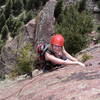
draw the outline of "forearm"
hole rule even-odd
[[[79,61],[77,59],[68,54],[65,54],[66,57],[72,61]]]
[[[45,55],[45,60],[50,61],[55,64],[65,64],[65,61],[61,59],[55,57],[47,53]]]
[[[78,61],[73,61],[66,59],[68,60],[64,60],[57,58],[53,58],[55,59],[51,59],[51,63],[52,62],[56,64],[57,64],[70,65],[78,65]]]
[[[67,60],[69,61],[65,60],[64,63],[64,65],[78,65],[78,62],[77,61],[73,61]]]
[[[73,61],[79,61],[77,59],[73,57],[73,58],[70,59]]]
[[[84,66],[84,64],[80,63],[82,62],[68,60],[67,58],[67,60],[63,60],[55,57],[47,53],[45,55],[45,60],[50,61],[56,64],[60,64],[69,65],[79,65]]]
[[[64,50],[66,49],[63,49],[63,52],[66,57],[72,61],[79,61]]]
[[[64,65],[78,65],[84,67],[86,66],[82,63],[78,61],[74,61],[66,60],[65,61]]]

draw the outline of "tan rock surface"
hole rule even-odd
[[[58,69],[54,71],[46,73],[35,74],[35,75],[32,79],[28,79],[20,81],[10,82],[10,84],[0,85],[0,100],[100,100],[100,49],[96,49],[94,53],[93,50],[91,53],[93,57],[93,58],[85,62],[87,66],[83,68],[79,66],[67,66],[63,68]]]

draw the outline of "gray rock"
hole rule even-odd
[[[1,53],[1,57],[2,61],[1,60],[0,62],[2,62],[2,64],[1,66],[0,64],[0,70],[2,66],[2,71],[3,70],[5,70],[5,73],[8,74],[12,69],[16,67],[16,61],[17,63],[16,58],[18,53],[17,50],[24,47],[25,46],[29,43],[33,43],[33,47],[34,46],[40,41],[49,42],[50,38],[50,37],[52,34],[54,30],[53,28],[54,22],[54,16],[53,18],[55,6],[57,2],[55,1],[57,0],[49,0],[46,4],[41,12],[37,15],[36,19],[34,19],[29,22],[24,26],[23,27],[21,30],[21,34],[20,34],[17,36],[11,41],[6,43],[6,45],[2,48]]]

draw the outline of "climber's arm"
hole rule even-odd
[[[55,56],[48,54],[50,53],[45,53],[45,59],[48,61],[50,61],[56,64],[60,64],[69,65],[78,65],[85,66],[83,64],[77,61],[64,60],[57,58]]]
[[[63,52],[66,57],[72,61],[79,61],[77,59],[72,56],[66,51],[64,47],[63,48]]]

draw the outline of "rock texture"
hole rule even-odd
[[[26,25],[22,28],[21,33],[21,34],[15,37],[16,38],[11,41],[7,43],[6,44],[2,49],[1,52],[1,56],[0,63],[3,65],[0,65],[0,68],[4,68],[1,70],[4,70],[4,73],[8,73],[14,68],[16,64],[16,60],[18,49],[22,48],[27,45],[27,43],[33,42],[31,40],[33,37],[36,24],[34,19],[32,20]],[[27,31],[31,30],[30,31],[30,32]]]
[[[63,68],[58,69],[54,71],[46,73],[42,73],[37,74],[37,72],[34,72],[33,76],[35,76],[32,79],[20,80],[9,82],[1,82],[0,85],[0,100],[100,100],[100,48],[96,49],[94,49],[91,51],[90,52],[93,57],[89,60],[84,63],[88,66],[84,67],[76,66],[67,66]]]
[[[52,35],[54,28],[53,30],[54,20],[53,14],[54,16],[54,11],[56,3],[56,0],[49,0],[41,12],[37,15],[36,19],[31,20],[30,22],[21,29],[21,34],[16,37],[16,38],[11,41],[7,43],[6,44],[2,49],[1,51],[0,68],[1,72],[0,73],[1,75],[3,70],[4,73],[9,73],[15,66],[16,64],[17,50],[24,47],[25,46],[29,43],[31,42],[33,45],[34,46],[40,41],[49,42],[50,36]]]
[[[49,0],[41,11],[37,16],[36,18],[32,20],[24,26],[21,30],[21,34],[14,39],[7,42],[5,46],[3,47],[1,51],[0,62],[0,75],[5,73],[9,73],[14,66],[15,68],[16,63],[16,59],[17,53],[16,51],[20,48],[24,47],[27,43],[32,42],[33,46],[35,47],[38,43],[42,41],[48,43],[50,40],[51,35],[54,33],[54,21],[55,23],[54,15],[54,11],[57,1],[55,0]],[[76,1],[81,1],[79,0],[64,0],[64,5],[67,6],[71,4],[76,3]],[[94,6],[92,0],[88,0],[87,2],[87,6],[90,7],[89,5]]]
[[[35,43],[39,43],[41,41],[45,41],[43,42],[49,43],[51,35],[54,33],[54,26],[53,28],[54,24],[54,12],[57,1],[55,0],[49,0],[49,2],[47,2],[47,3],[43,9],[39,14],[40,15],[38,15],[36,20],[37,20],[36,32]]]
[[[94,0],[86,0],[86,9],[94,11],[93,10],[95,5],[93,1]]]
[[[80,52],[82,53],[79,54],[89,53],[88,52],[94,57],[85,62],[86,66],[87,67],[73,66],[66,66],[62,68],[60,68],[51,72],[45,73],[38,71],[34,71],[33,73],[33,77],[32,79],[18,78],[14,80],[10,80],[0,81],[0,100],[100,100],[100,44],[99,44]],[[22,28],[22,33],[13,40],[7,44],[2,48],[2,51],[0,59],[0,69],[1,67],[2,71],[0,71],[1,74],[6,73],[7,73],[15,66],[16,62],[16,49],[21,48],[27,44],[29,42],[31,42],[35,44],[42,40],[46,42],[50,41],[49,40],[49,38],[52,34],[50,33],[53,33],[53,26],[54,20],[53,15],[56,2],[55,0],[49,0],[46,5],[43,9],[39,14],[36,19],[31,20],[29,23]],[[44,36],[47,36],[46,40],[45,40]],[[75,0],[71,0],[73,1]],[[5,65],[5,69],[4,67]]]

